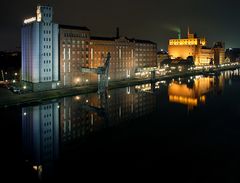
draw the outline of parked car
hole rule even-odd
[[[16,93],[21,94],[21,92],[20,88],[19,88],[15,86],[11,86],[10,89],[13,93]]]

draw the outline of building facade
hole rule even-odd
[[[98,79],[97,74],[91,73],[82,73],[80,67],[95,68],[103,66],[108,52],[111,54],[109,77],[108,79],[112,81],[133,78],[137,69],[153,67],[157,67],[157,45],[151,41],[132,39],[119,36],[119,31],[118,29],[116,37],[97,37],[91,36],[90,31],[87,27],[72,26],[66,25],[59,25],[52,23],[52,7],[46,6],[38,6],[37,9],[36,17],[25,20],[22,30],[22,80],[31,87],[35,91],[53,89],[59,87],[67,87],[85,85],[92,83],[97,83]]]
[[[214,63],[217,64],[224,64],[225,62],[225,44],[222,42],[216,42],[213,47],[214,55]]]
[[[78,85],[83,83],[87,80],[82,79],[84,75],[80,72],[80,68],[83,67],[89,67],[89,51],[90,33],[89,29],[85,27],[81,27],[64,25],[59,25],[59,39],[60,37],[59,46],[60,54],[59,59],[60,69],[59,67],[60,73],[60,85],[64,87]]]
[[[58,31],[59,33],[58,25],[52,22],[52,18],[53,14],[52,7],[46,6],[37,6],[36,16],[29,19],[24,20],[24,24],[22,28],[22,39],[21,44],[22,42],[22,80],[27,86],[32,88],[34,91],[52,89],[57,87],[57,83],[59,80],[59,70],[58,47]]]
[[[169,55],[172,59],[176,59],[180,58],[183,59],[187,59],[187,57],[192,56],[194,60],[195,65],[207,65],[212,64],[212,63],[216,65],[223,64],[225,63],[225,47],[223,42],[216,42],[211,48],[207,47],[206,48],[207,42],[205,38],[198,38],[195,34],[191,34],[188,29],[188,35],[187,39],[170,39],[168,49]]]
[[[129,78],[133,78],[137,69],[140,68],[156,67],[157,63],[157,59],[156,55],[157,45],[150,41],[143,40],[131,39],[124,37],[98,37],[90,36],[90,31],[87,27],[67,26],[59,25],[60,35],[60,82],[62,87],[69,86],[84,85],[92,83],[96,83],[98,79],[97,74],[93,73],[83,73],[79,71],[81,67],[95,68],[103,66],[108,52],[110,52],[111,56],[109,73],[109,77],[108,79],[112,81],[125,79]]]
[[[194,60],[195,65],[207,65],[210,63],[214,56],[213,57],[213,52],[211,48],[207,48],[206,45],[207,43],[205,38],[199,38],[194,34],[190,33],[189,29],[187,35],[188,35],[186,39],[170,39],[168,48],[169,56],[173,59],[181,58],[182,59],[187,59],[187,57],[191,56],[195,59]]]
[[[157,51],[157,67],[161,67],[161,63],[165,60],[166,60],[170,59],[168,53],[166,51],[162,50],[161,49],[158,53]]]

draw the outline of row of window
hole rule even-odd
[[[50,81],[51,79],[51,77],[44,77],[44,79],[43,77],[44,81]]]
[[[51,31],[49,30],[44,30],[43,33],[46,34],[51,34]]]
[[[44,41],[51,41],[51,38],[44,38]]]
[[[43,109],[46,110],[51,109],[51,106],[44,106]]]
[[[44,69],[44,72],[51,72],[51,69]]]
[[[63,44],[64,47],[64,44],[69,44],[68,46],[70,47],[70,43],[71,44],[79,44],[86,45],[84,44],[89,45],[89,42],[87,41],[81,41],[77,40],[79,41],[74,40],[70,41],[72,40],[63,40],[62,44]]]
[[[49,17],[50,18],[51,17],[51,13],[44,13],[43,16],[45,17]]]
[[[44,127],[49,126],[51,126],[51,122],[45,122],[44,125]]]
[[[45,118],[51,117],[51,113],[49,114],[45,114],[44,117]]]
[[[86,51],[86,55],[88,58],[88,49],[86,49],[87,53]],[[75,54],[76,52],[76,51],[72,51],[72,54]],[[78,54],[80,54],[80,51],[77,51],[77,55]],[[82,54],[84,54],[84,51],[82,51]]]
[[[50,49],[51,47],[51,45],[44,45],[44,48]]]
[[[42,55],[47,56],[51,56],[51,53],[45,53]]]
[[[44,64],[51,64],[51,60],[44,60]]]
[[[72,33],[64,33],[64,37],[77,37],[82,38],[86,38],[89,36],[85,33],[78,34]]]
[[[50,23],[45,23],[44,21],[43,25],[46,26],[50,26],[52,24]]]
[[[44,142],[51,141],[52,139],[51,135],[50,137],[46,137],[44,138]]]
[[[51,133],[51,129],[47,129],[49,130],[44,131],[44,134]]]

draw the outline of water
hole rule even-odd
[[[151,84],[151,83],[112,90],[100,96],[95,93],[53,100],[41,104],[20,106],[5,109],[1,110],[2,157],[3,161],[4,173],[9,178],[17,178],[21,180],[39,181],[44,180],[70,180],[74,178],[81,180],[85,178],[90,179],[98,173],[105,178],[114,175],[118,177],[125,177],[129,175],[135,178],[144,176],[157,178],[159,180],[166,178],[170,180],[183,180],[187,182],[207,182],[221,180],[228,182],[239,182],[238,176],[240,168],[240,125],[239,121],[240,111],[240,70],[234,71],[227,71],[213,75],[184,78],[176,78]]]

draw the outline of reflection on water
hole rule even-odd
[[[22,144],[24,152],[25,158],[26,160],[30,160],[34,170],[38,172],[40,178],[43,170],[42,164],[45,164],[44,168],[50,173],[51,169],[51,164],[48,163],[55,160],[58,158],[59,150],[59,142],[60,138],[59,133],[59,116],[60,116],[58,104],[58,102],[51,103],[35,106],[26,107],[22,109]]]
[[[206,94],[212,92],[218,92],[222,90],[223,88],[224,80],[223,75],[219,75],[221,76],[199,76],[191,77],[186,80],[187,79],[182,79],[181,81],[180,77],[178,82],[174,81],[171,82],[173,83],[170,83],[168,88],[169,100],[171,102],[179,103],[187,105],[190,110],[199,105],[200,103],[205,104],[206,100]]]
[[[224,87],[224,81],[228,80],[234,76],[239,76],[239,70],[234,71],[226,71],[217,75],[205,76],[198,76],[178,79],[167,81],[162,81],[155,83],[151,83],[130,87],[111,90],[107,93],[100,95],[94,93],[90,94],[71,97],[67,97],[36,106],[22,107],[22,145],[25,157],[32,166],[38,173],[40,179],[43,174],[49,175],[52,172],[54,161],[62,157],[59,154],[68,144],[72,144],[91,134],[104,128],[108,128],[119,124],[128,121],[128,122],[135,121],[143,116],[160,112],[159,105],[159,101],[165,97],[170,102],[184,104],[190,109],[199,105],[207,103],[208,98],[207,95],[213,92],[220,93]],[[166,93],[161,93],[161,91],[166,91]]]
[[[114,126],[122,122],[127,121],[134,120],[155,111],[156,101],[156,96],[145,92],[140,92],[132,87],[128,87],[110,91],[102,95],[91,94],[64,98],[59,100],[58,102],[49,103],[36,106],[24,107],[22,110],[22,124],[23,146],[26,158],[31,161],[34,168],[36,170],[40,173],[44,172],[48,173],[50,172],[49,167],[50,163],[57,159],[60,146],[59,144],[61,141],[61,147],[77,140],[82,137],[104,128]]]

